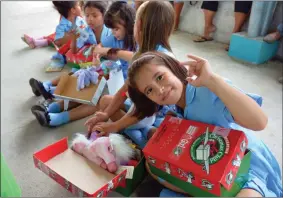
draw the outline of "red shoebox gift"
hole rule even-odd
[[[68,144],[67,137],[61,140],[51,145],[50,145],[34,154],[33,157],[35,166],[51,178],[73,194],[80,197],[105,197],[110,191],[115,189],[119,186],[125,187],[126,184],[125,181],[127,170],[122,170],[119,174],[115,175],[110,173],[99,166],[91,162],[82,156],[74,152],[72,149],[68,148]]]
[[[248,156],[246,152],[246,148],[248,143],[247,139],[244,133],[242,132],[193,121],[180,119],[176,117],[166,116],[166,117],[154,135],[149,141],[143,151],[149,165],[153,167],[152,172],[166,180],[169,178],[177,187],[180,180],[187,182],[190,186],[183,188],[192,192],[196,192],[195,186],[199,189],[197,193],[200,197],[203,190],[215,195],[220,196],[224,194],[224,191],[229,191],[232,187],[242,161],[241,172],[247,172],[249,165]],[[153,169],[158,170],[154,173]],[[235,191],[234,188],[230,191]]]

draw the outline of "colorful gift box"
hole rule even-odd
[[[78,154],[68,147],[67,137],[55,143],[50,145],[34,154],[33,157],[35,166],[59,184],[72,193],[77,196],[84,197],[106,197],[112,189],[125,196],[130,196],[145,177],[147,175],[144,164],[145,160],[143,156],[135,167],[131,166],[121,166],[116,174],[112,174],[82,156]]]
[[[93,197],[102,197],[106,196],[112,190],[116,188],[120,185],[125,186],[125,179],[127,171],[128,170],[124,170],[117,175],[112,174],[78,154],[68,147],[68,143],[67,138],[65,138],[49,146],[34,154],[33,158],[35,166],[59,184],[72,193],[77,196],[84,197],[82,196]]]
[[[188,193],[193,196],[235,196],[239,191],[246,180],[250,162],[250,152],[246,150],[248,142],[244,132],[219,127],[194,121],[186,120],[169,116],[167,116],[154,135],[149,141],[143,151],[148,162],[151,172]]]

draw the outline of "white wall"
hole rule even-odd
[[[233,29],[234,23],[234,2],[227,1],[225,2],[219,2],[219,7],[214,19],[214,24],[217,28],[215,34],[214,32],[213,38],[217,41],[223,43],[228,43]],[[192,6],[189,4],[189,0],[184,5],[181,16],[179,27],[180,31],[185,31],[197,35],[202,35],[204,27],[204,16],[201,7],[202,1],[199,1],[196,5]],[[282,12],[283,8],[283,2],[278,2],[275,12],[273,21],[270,27],[270,31],[276,29],[276,25],[283,22],[283,16]],[[277,55],[279,58],[283,59],[283,41],[281,40],[280,46]],[[248,20],[243,27],[243,31],[247,31]]]

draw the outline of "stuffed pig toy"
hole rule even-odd
[[[96,137],[96,133],[94,131],[91,135],[90,139],[87,139],[85,135],[79,134],[75,138],[72,143],[72,149],[79,154],[80,154],[109,172],[113,173],[117,171],[120,164],[124,163],[129,161],[134,154],[134,150],[127,144],[123,136],[116,134],[110,134],[109,137]]]

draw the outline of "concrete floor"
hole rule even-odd
[[[77,121],[55,129],[43,128],[39,125],[33,116],[30,111],[30,107],[38,102],[38,98],[34,97],[28,83],[29,78],[34,77],[38,79],[45,80],[55,77],[58,73],[50,74],[44,73],[44,68],[48,63],[54,49],[48,48],[31,50],[20,40],[20,36],[25,33],[35,36],[42,36],[53,32],[59,18],[59,16],[52,7],[50,2],[1,2],[1,113],[1,151],[14,174],[22,190],[23,197],[52,197],[73,196],[34,167],[32,157],[33,153],[58,140],[66,136],[71,137],[73,133],[86,131],[83,126],[84,120]],[[274,153],[282,166],[282,85],[277,83],[277,78],[282,75],[282,63],[274,61],[258,66],[240,63],[235,61],[228,57],[223,45],[218,43],[211,42],[198,44],[192,42],[192,36],[188,34],[180,32],[176,32],[172,37],[171,42],[174,52],[179,60],[186,60],[185,55],[189,53],[195,54],[207,58],[210,62],[214,71],[232,80],[234,84],[249,92],[253,92],[262,95],[264,99],[263,108],[269,118],[269,123],[267,129],[257,133]]]

